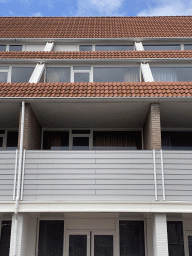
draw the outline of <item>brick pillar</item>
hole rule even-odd
[[[145,122],[143,131],[144,145],[144,149],[150,150],[154,149],[156,150],[160,150],[161,148],[161,133],[160,114],[160,109],[159,104],[153,103],[150,106],[147,117]]]
[[[168,242],[167,229],[167,225],[166,214],[154,214],[153,219],[153,250],[154,256],[168,256]]]
[[[25,149],[32,150],[41,149],[41,128],[37,119],[29,103],[25,104],[25,108],[24,125],[24,135],[23,148]],[[22,108],[20,108],[20,114],[19,133],[19,141],[18,145],[20,144],[20,140],[21,122],[21,114]],[[19,149],[19,146],[18,147]]]
[[[19,256],[24,256],[29,255],[26,253],[27,249],[27,243],[28,225],[28,218],[26,214],[20,213],[19,212],[18,217],[17,231],[16,250],[16,255]],[[10,251],[9,256],[13,256],[14,254],[14,246],[15,228],[15,214],[13,214],[12,221],[11,235],[10,242]]]

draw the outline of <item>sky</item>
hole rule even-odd
[[[0,16],[49,16],[68,17],[75,16],[79,17],[86,16],[175,16],[192,15],[192,0],[0,0]]]

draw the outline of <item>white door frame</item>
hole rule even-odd
[[[91,245],[91,256],[94,256],[94,235],[113,235],[113,256],[115,256],[115,247],[116,243],[115,239],[116,241],[115,231],[111,230],[112,231],[108,230],[105,231],[101,230],[103,231],[99,230],[94,230],[93,232],[92,230]]]
[[[84,230],[80,230],[82,231],[78,230],[77,231],[75,230],[67,230],[65,234],[66,238],[64,236],[64,239],[66,242],[64,246],[64,254],[62,255],[67,256],[69,256],[69,235],[87,235],[87,256],[90,256],[90,231]]]
[[[188,241],[188,236],[192,236],[192,231],[185,231],[184,234],[184,246],[185,256],[189,256],[189,252]]]

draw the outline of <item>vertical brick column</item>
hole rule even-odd
[[[40,149],[41,147],[41,128],[37,119],[29,103],[25,104],[24,126],[24,135],[23,148],[26,149],[31,150]],[[20,110],[20,114],[19,133],[19,141],[18,145],[20,144],[20,140],[21,124],[21,107]]]
[[[161,133],[160,114],[160,109],[159,104],[153,103],[150,106],[148,114],[145,122],[143,131],[144,145],[144,149],[150,150],[154,149],[156,150],[160,150],[161,148]]]
[[[159,214],[154,214],[153,219],[153,250],[154,256],[168,256],[168,242],[167,229],[167,225],[166,214],[161,214],[161,213]]]

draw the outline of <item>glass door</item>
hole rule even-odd
[[[90,232],[84,231],[68,231],[66,235],[67,235],[66,246],[66,251],[65,255],[70,256],[90,256]]]
[[[114,232],[106,231],[108,232],[101,232],[95,231],[92,233],[92,237],[91,256],[114,256]]]

